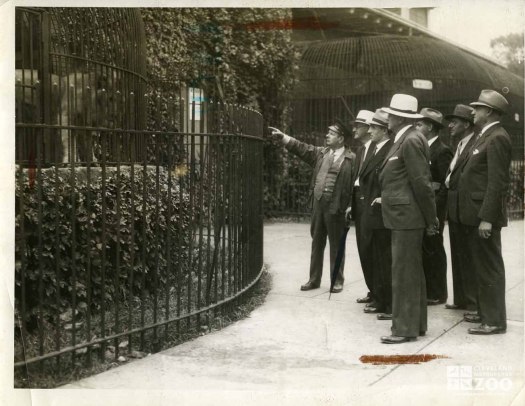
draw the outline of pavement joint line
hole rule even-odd
[[[514,289],[520,285],[523,284],[523,280],[522,280],[510,288],[506,290],[506,294],[507,293]]]
[[[464,319],[461,319],[458,321],[449,328],[444,331],[426,344],[414,353],[409,355],[415,355],[419,353],[432,344],[437,340],[459,325],[463,320]],[[405,365],[406,364],[397,364],[397,365],[375,381],[367,386],[371,387],[385,378],[399,368]]]

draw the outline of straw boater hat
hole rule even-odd
[[[388,127],[388,113],[381,109],[377,109],[370,120],[366,122],[369,125],[373,125],[377,126]]]
[[[421,115],[423,120],[429,121],[433,124],[437,125],[439,128],[443,127],[443,114],[437,110],[430,108],[422,108],[420,112],[420,116]]]
[[[463,104],[460,104],[456,105],[452,114],[444,116],[448,120],[449,120],[453,118],[459,118],[468,122],[473,123],[473,113],[474,109],[471,107]]]
[[[507,111],[509,104],[505,97],[499,93],[493,90],[486,89],[481,91],[478,101],[470,103],[471,106],[485,106],[496,110],[504,114]]]
[[[337,118],[336,117],[334,124],[328,127],[330,131],[331,130],[336,132],[339,134],[345,136],[343,137],[348,137],[352,135],[352,131],[350,127],[344,123],[341,119]]]
[[[360,110],[357,115],[356,119],[355,119],[354,123],[359,123],[363,124],[368,125],[368,121],[372,118],[374,114],[372,111],[366,110]]]
[[[422,118],[422,116],[417,113],[418,107],[418,102],[416,98],[410,95],[402,94],[394,94],[391,100],[389,107],[384,107],[381,109],[390,114],[402,117],[413,118]]]

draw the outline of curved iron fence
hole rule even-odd
[[[213,322],[209,319],[243,297],[262,274],[263,214],[262,205],[263,117],[251,108],[207,100],[202,89],[183,83],[168,85],[147,82],[145,75],[144,31],[138,10],[128,9],[16,9],[16,95],[15,340],[15,385],[34,387],[33,378],[54,375],[105,359],[117,360],[138,351],[155,352],[192,328]]]
[[[18,164],[16,172],[16,275],[15,320],[16,325],[15,366],[28,375],[32,364],[54,358],[46,367],[55,372],[60,360],[92,362],[92,356],[105,357],[107,349],[112,348],[115,359],[136,349],[152,351],[165,340],[181,331],[181,320],[200,315],[237,298],[256,282],[262,269],[262,140],[254,136],[234,134],[201,134],[113,130],[99,129],[103,149],[108,145],[133,146],[139,138],[145,146],[137,163],[121,160],[119,150],[112,158],[103,153],[101,160],[80,166],[73,163],[44,166],[41,153],[45,126],[18,124],[17,136],[23,133],[33,139],[37,153],[33,165]],[[86,129],[70,129],[71,137],[80,136]],[[253,115],[251,119],[260,119],[260,115]]]

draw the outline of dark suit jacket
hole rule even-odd
[[[428,142],[412,125],[391,148],[382,164],[380,175],[382,206],[382,213],[386,228],[399,230],[424,228],[434,223],[436,216],[435,198],[431,183],[429,164],[430,160]]]
[[[509,135],[499,123],[490,128],[477,140],[468,154],[467,158],[463,161],[458,169],[461,173],[457,187],[459,216],[460,223],[472,226],[478,226],[481,220],[486,221],[497,227],[507,226],[506,199],[510,181],[510,176],[509,172],[511,160],[511,141]]]
[[[459,223],[458,204],[458,194],[457,189],[459,182],[461,171],[459,168],[462,168],[464,162],[477,139],[477,135],[475,132],[473,135],[465,146],[462,152],[458,158],[456,163],[452,171],[447,170],[447,177],[450,172],[449,187],[447,198],[447,215],[449,220]]]
[[[453,156],[451,149],[447,146],[438,138],[432,144],[429,148],[430,152],[430,170],[433,189],[435,193],[435,199],[437,214],[440,223],[440,227],[443,227],[446,215],[447,201],[447,189],[445,183],[445,181],[448,169]]]
[[[345,148],[344,158],[339,172],[337,176],[330,206],[329,213],[344,213],[347,208],[351,205],[354,175],[355,155],[349,148]],[[309,189],[309,203],[311,208],[313,205],[313,193],[316,179],[322,163],[325,154],[329,152],[329,148],[323,147],[318,147],[301,142],[292,137],[285,147],[291,152],[296,155],[308,164],[314,168],[311,179]]]
[[[374,229],[384,229],[385,227],[382,214],[381,204],[370,205],[375,198],[381,197],[381,187],[379,177],[380,168],[385,157],[392,145],[393,141],[389,139],[381,148],[363,167],[359,178],[361,194],[364,196],[364,203],[363,222],[365,226]]]

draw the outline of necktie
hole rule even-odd
[[[364,166],[365,162],[367,162],[371,155],[372,157],[373,153],[372,147],[371,149],[369,145],[368,151],[367,149],[365,155],[365,150],[363,150],[363,156],[360,163],[358,174],[360,174]]]
[[[331,151],[325,155],[322,163],[316,178],[314,189],[314,197],[319,201],[322,196],[325,184],[326,177],[334,161],[334,155],[333,151]]]
[[[449,187],[450,177],[453,170],[456,164],[458,159],[462,152],[464,144],[464,140],[461,140],[458,144],[455,155],[454,155],[453,159],[450,164],[449,168],[449,172],[446,178],[445,183],[446,186]]]

